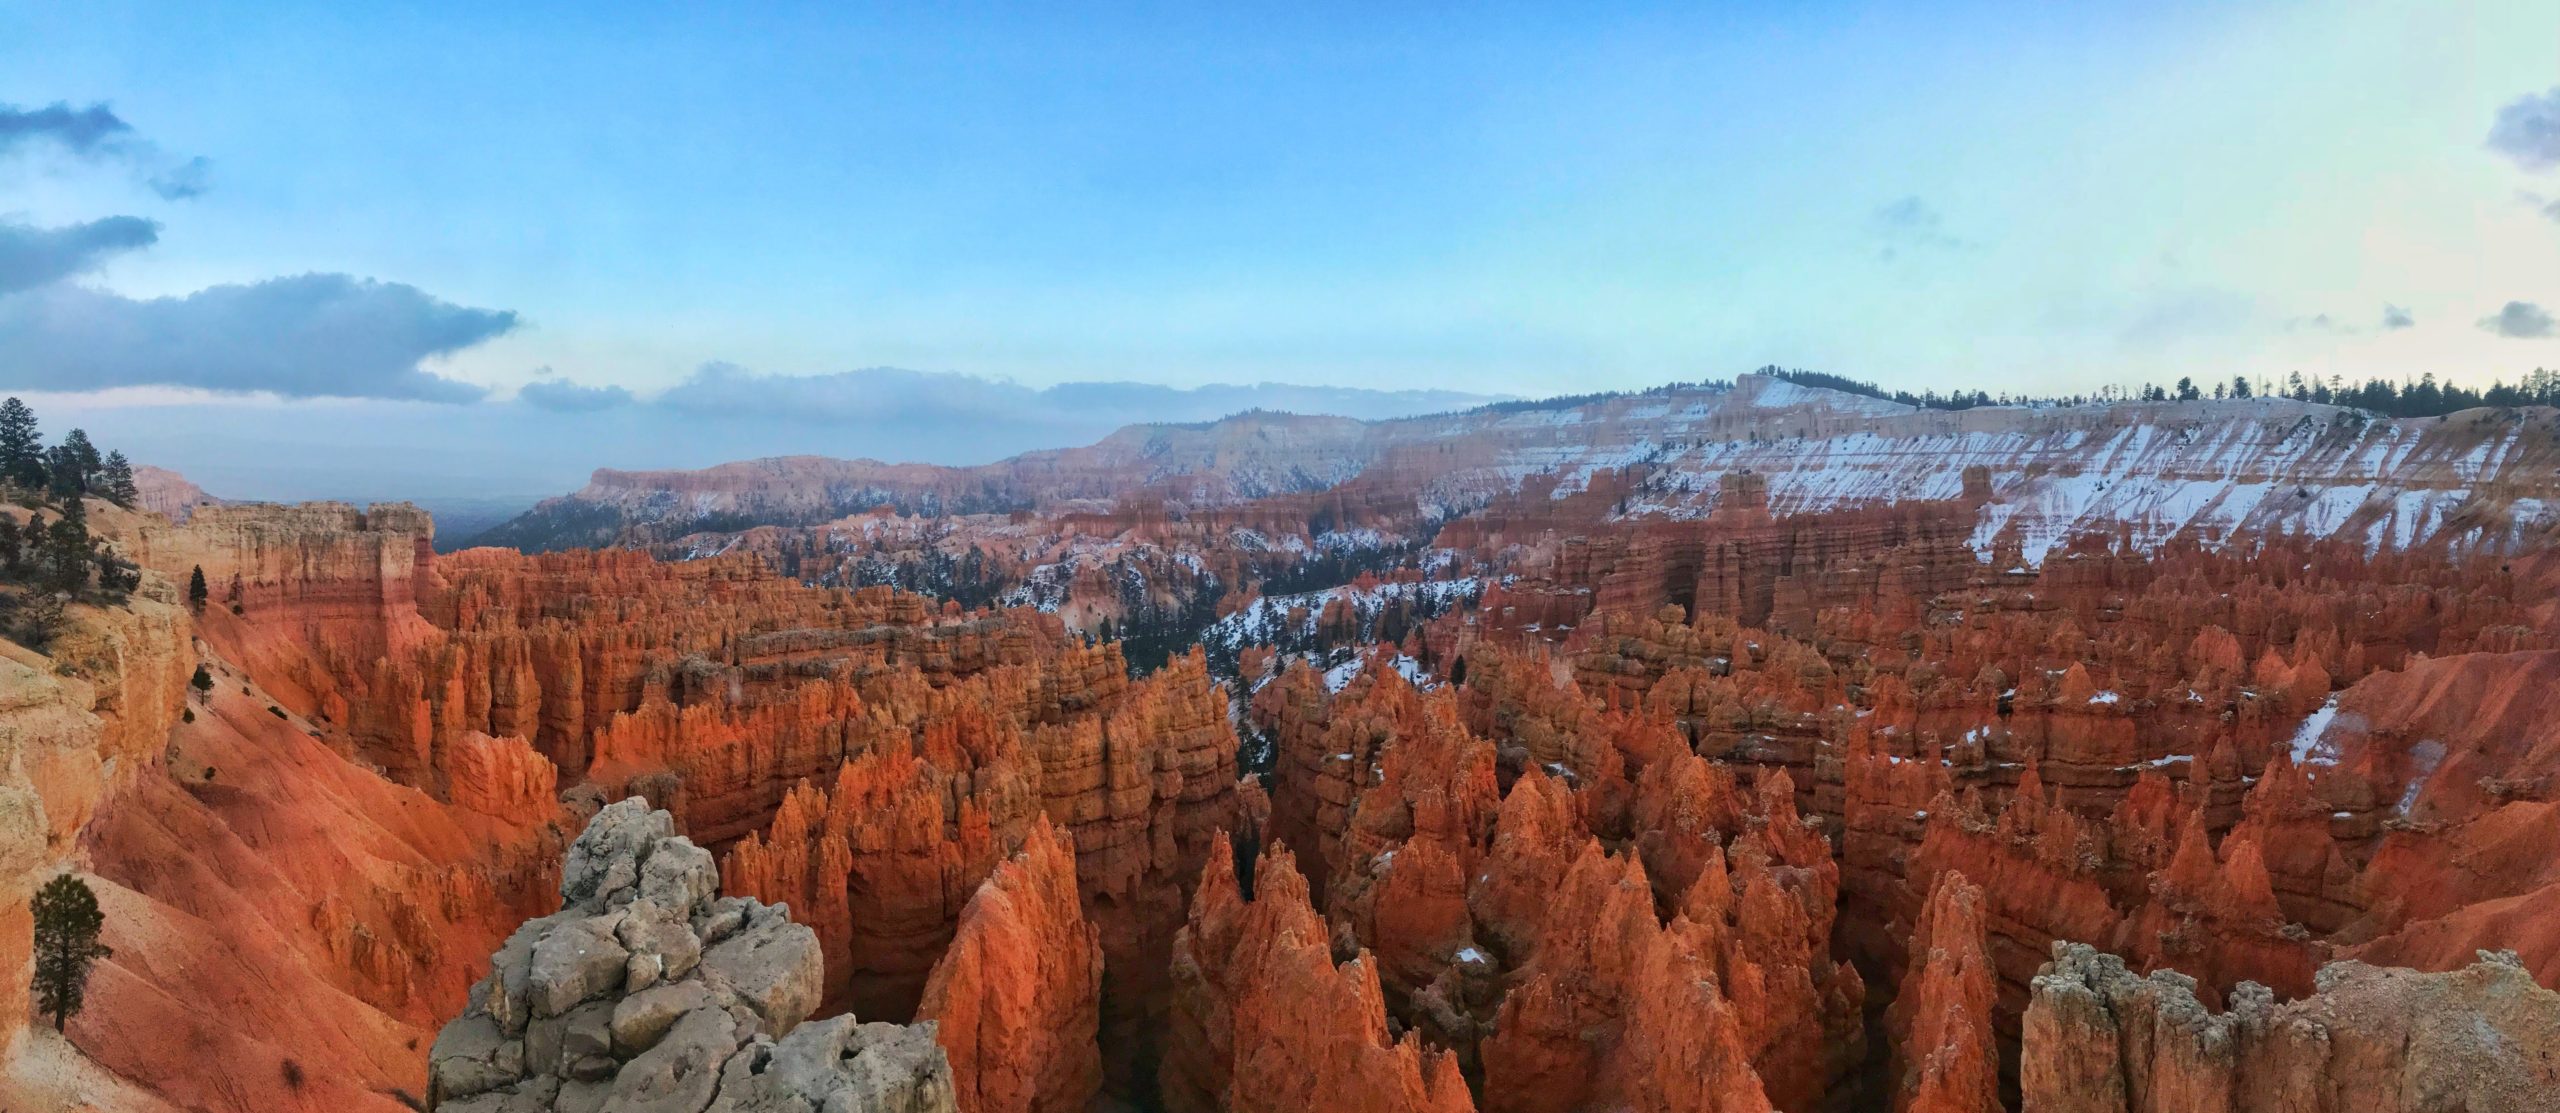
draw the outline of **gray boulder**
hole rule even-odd
[[[473,987],[465,1011],[443,1029],[429,1051],[429,1108],[450,1113],[537,1113],[875,1110],[881,1113],[949,1113],[955,1108],[950,1068],[930,1025],[857,1024],[850,1016],[803,1023],[819,1004],[824,964],[814,932],[790,921],[787,908],[717,895],[718,870],[711,854],[674,833],[673,818],[635,798],[602,807],[570,849],[563,870],[561,912],[525,923],[498,949],[489,976]]]

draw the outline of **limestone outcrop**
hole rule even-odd
[[[2058,944],[2036,982],[2027,1016],[2021,1074],[2024,1113],[2111,1111],[2244,1113],[2517,1113],[2548,1108],[2560,1080],[2560,994],[2538,986],[2510,953],[2483,953],[2465,969],[2430,973],[2344,961],[2322,968],[2316,994],[2279,1004],[2265,988],[2244,981],[2232,989],[2228,1011],[2213,1012],[2197,1000],[2194,980],[2165,970],[2138,978],[2116,957],[2079,944]]]
[[[561,910],[525,923],[501,946],[462,1014],[444,1027],[430,1052],[429,1108],[450,1111],[758,1111],[864,1109],[895,1113],[944,1113],[956,1109],[951,1068],[929,1025],[863,1024],[848,1016],[804,1023],[819,1002],[822,961],[815,932],[790,920],[788,908],[718,894],[718,873],[709,852],[674,834],[674,818],[634,797],[603,808],[569,849],[560,882]]]

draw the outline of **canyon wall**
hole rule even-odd
[[[77,1054],[138,1107],[389,1109],[411,1099],[462,1109],[807,1100],[857,1084],[918,1109],[1387,1108],[1549,1111],[2080,1108],[2111,1093],[2323,1108],[2303,1065],[2493,1109],[2539,1066],[2541,993],[2560,979],[2552,710],[2560,662],[2560,566],[2525,551],[2551,469],[2543,414],[2384,424],[2291,402],[1924,413],[1750,378],[1738,386],[1371,425],[1258,417],[968,471],[786,463],[609,482],[609,533],[651,551],[432,553],[432,524],[410,507],[196,505],[185,524],[100,510],[104,530],[150,572],[129,605],[85,608],[49,657],[8,648],[0,835],[15,892],[69,867],[99,888],[114,948],[65,1044],[19,1030],[19,1055]],[[201,568],[211,593],[199,614],[173,588]],[[673,505],[732,515],[705,535]]]

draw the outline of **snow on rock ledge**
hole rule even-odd
[[[850,1016],[802,1024],[819,1002],[822,962],[815,932],[790,920],[787,906],[717,895],[718,873],[710,853],[674,833],[673,817],[634,797],[602,809],[570,849],[562,875],[562,910],[520,926],[494,956],[491,974],[473,987],[466,1010],[442,1030],[430,1053],[430,1109],[459,1113],[566,1113],[596,1110],[680,1113],[861,1109],[893,1113],[949,1113],[954,1107],[952,1072],[930,1025],[857,1024]]]

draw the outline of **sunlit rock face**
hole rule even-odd
[[[1750,378],[1735,386],[1372,425],[1263,417],[970,470],[888,468],[865,480],[891,496],[838,506],[814,463],[605,479],[621,550],[434,554],[432,524],[410,507],[191,505],[184,524],[96,505],[98,527],[150,571],[132,600],[79,604],[50,655],[5,647],[0,805],[12,924],[35,883],[74,867],[101,893],[112,947],[68,1042],[139,1108],[277,1109],[779,1107],[853,1093],[882,1108],[1749,1110],[2069,1108],[2354,1108],[2315,1075],[2392,1088],[2415,1108],[2499,1108],[2541,1065],[2560,956],[2552,692],[2560,690],[2560,565],[2527,550],[2551,473],[2547,415],[2381,423],[2291,402],[1933,413]],[[649,516],[688,500],[774,525]],[[26,979],[25,928],[0,965]]]

